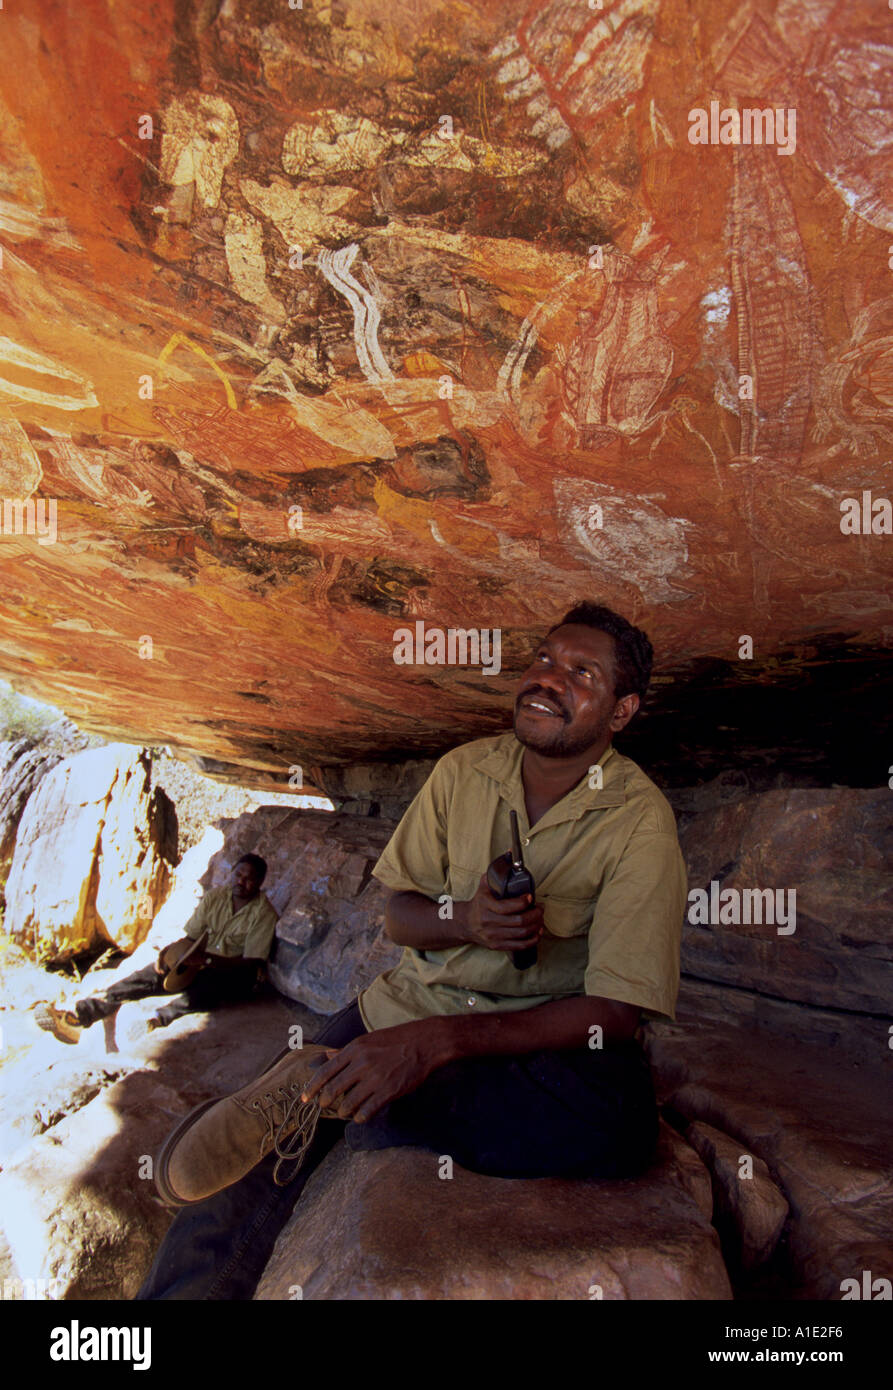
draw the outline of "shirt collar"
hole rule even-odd
[[[250,899],[239,908],[235,909],[233,898],[231,885],[222,885],[223,900],[231,918],[258,906],[264,899],[263,893],[259,893],[254,898]]]
[[[602,756],[603,786],[599,791],[589,787],[589,773],[584,774],[579,783],[550,808],[532,828],[531,833],[563,821],[578,819],[588,811],[624,805],[626,801],[624,758],[610,745]],[[524,747],[513,733],[507,733],[474,764],[475,768],[497,782],[504,798],[527,819],[521,768]]]

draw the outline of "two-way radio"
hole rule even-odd
[[[517,811],[512,810],[510,814],[512,849],[493,861],[487,871],[488,886],[495,897],[502,899],[522,897],[528,894],[532,897],[530,907],[535,904],[535,885],[532,875],[525,865],[523,860]],[[512,963],[519,970],[526,970],[538,962],[537,945],[511,952]]]

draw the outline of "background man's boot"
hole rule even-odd
[[[34,1011],[35,1022],[44,1031],[52,1033],[59,1041],[69,1044],[77,1043],[85,1026],[74,1011],[61,1009],[49,1001],[37,1005]]]

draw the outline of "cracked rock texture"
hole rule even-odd
[[[660,1102],[690,1121],[703,1122],[729,1136],[766,1165],[770,1177],[789,1204],[786,1281],[792,1297],[840,1300],[844,1279],[861,1279],[862,1270],[890,1279],[893,1229],[893,1126],[889,1108],[890,1061],[887,1027],[877,1019],[874,1062],[857,1064],[819,1045],[808,1036],[781,1045],[772,1035],[728,1024],[681,1017],[677,1023],[650,1025],[647,1046]]]
[[[685,1137],[711,1171],[716,1214],[734,1229],[737,1251],[743,1269],[753,1270],[772,1256],[782,1232],[788,1213],[788,1204],[771,1179],[766,1164],[750,1155],[742,1154],[740,1145],[712,1126],[697,1121],[688,1127]]]

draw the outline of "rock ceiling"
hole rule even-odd
[[[111,736],[173,744],[231,775],[273,783],[290,768],[428,753],[505,725],[508,691],[531,641],[577,597],[599,597],[646,627],[658,651],[658,689],[672,690],[701,663],[726,664],[728,682],[767,681],[784,654],[801,672],[821,665],[823,648],[880,653],[891,635],[887,517],[878,499],[893,499],[893,160],[891,13],[875,0],[774,0],[730,6],[713,0],[388,0],[221,0],[17,0],[0,10],[0,492],[0,675]],[[394,664],[395,632],[416,626],[501,631],[501,667]],[[841,503],[851,496],[868,522],[841,530]],[[703,111],[707,143],[691,143],[694,108]],[[745,107],[737,145],[718,136]],[[754,662],[738,661],[740,636],[753,637]]]

